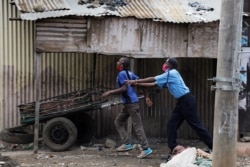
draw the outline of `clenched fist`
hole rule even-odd
[[[147,106],[150,107],[151,107],[153,103],[149,97],[147,97],[145,98]]]

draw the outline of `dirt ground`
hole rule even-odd
[[[1,148],[0,166],[7,167],[113,167],[111,166],[120,167],[158,167],[164,162],[163,158],[167,155],[169,151],[165,139],[149,139],[150,145],[153,151],[151,155],[144,159],[139,159],[136,157],[140,152],[140,150],[136,148],[128,152],[116,152],[114,148],[100,147],[107,141],[107,137],[106,139],[96,140],[90,144],[84,145],[77,145],[73,146],[70,150],[62,152],[54,152],[42,145],[39,146],[38,153],[34,154],[33,151],[32,145],[10,145],[7,147]],[[192,146],[203,149],[205,147],[203,143],[199,141],[195,140],[179,140],[179,143],[184,146]],[[238,157],[237,162],[237,167],[250,167],[250,157]]]

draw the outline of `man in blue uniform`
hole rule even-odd
[[[132,72],[128,70],[128,69],[130,65],[130,60],[126,57],[121,57],[117,63],[117,70],[119,71],[116,82],[117,82],[117,87],[119,88],[112,90],[108,91],[102,94],[102,97],[106,97],[112,94],[119,94],[119,92],[122,96],[122,101],[124,105],[124,107],[122,111],[118,114],[114,122],[116,128],[122,140],[123,144],[115,150],[120,151],[128,151],[132,149],[132,145],[129,142],[128,134],[127,133],[125,127],[126,122],[129,117],[130,116],[132,120],[136,135],[140,141],[143,150],[141,152],[137,157],[139,158],[143,158],[147,156],[152,153],[152,151],[149,147],[148,141],[145,134],[139,110],[139,100],[136,92],[135,91],[133,86],[131,85],[126,84],[126,80],[135,80],[140,78]],[[152,101],[147,97],[147,93],[144,89],[144,95],[146,102],[147,105],[150,106],[152,105]]]
[[[128,84],[148,87],[157,86],[168,89],[171,95],[173,95],[176,100],[177,98],[177,103],[173,111],[170,119],[167,126],[168,146],[172,152],[177,145],[177,140],[176,142],[177,135],[177,131],[183,122],[185,120],[198,135],[201,139],[208,147],[212,151],[212,138],[211,136],[201,123],[197,115],[196,99],[190,92],[189,88],[187,87],[178,71],[176,70],[178,63],[174,57],[167,59],[162,68],[164,72],[163,74],[152,77],[136,80],[131,80],[127,81]]]

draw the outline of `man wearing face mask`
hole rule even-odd
[[[185,120],[198,135],[201,139],[208,147],[211,152],[212,148],[212,138],[208,132],[203,126],[200,121],[197,114],[196,101],[195,97],[191,94],[189,88],[187,87],[178,71],[176,70],[178,63],[175,58],[168,58],[164,64],[163,63],[162,69],[164,72],[163,74],[152,77],[137,80],[133,80],[125,81],[129,84],[147,87],[158,86],[161,88],[167,88],[172,96],[173,95],[177,102],[167,126],[168,146],[171,151],[170,155],[177,145],[178,145],[176,140],[177,134],[178,129]]]
[[[106,97],[112,94],[121,94],[122,98],[123,105],[124,105],[123,109],[117,116],[114,122],[116,128],[124,144],[123,144],[115,150],[119,152],[123,151],[127,151],[132,150],[132,146],[129,142],[128,134],[127,133],[125,128],[126,122],[129,117],[130,116],[132,120],[134,128],[135,128],[135,132],[139,140],[143,150],[141,152],[137,157],[138,158],[144,158],[152,153],[152,151],[149,147],[148,141],[146,137],[141,119],[141,116],[139,110],[139,100],[136,92],[135,91],[133,86],[125,83],[126,80],[130,79],[131,80],[135,80],[140,78],[128,69],[130,65],[130,60],[126,57],[121,57],[117,63],[117,70],[119,71],[116,82],[117,82],[117,87],[119,88],[112,90],[108,91],[102,94],[102,97]],[[146,102],[147,106],[151,106],[152,105],[152,101],[148,98],[147,93],[144,88],[144,95]]]

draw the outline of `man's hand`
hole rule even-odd
[[[125,80],[126,84],[132,85],[136,85],[137,81],[138,80]]]
[[[101,95],[102,99],[103,98],[108,96],[112,93],[109,91],[106,92]]]
[[[153,103],[149,97],[146,97],[145,100],[148,107],[151,107]]]

